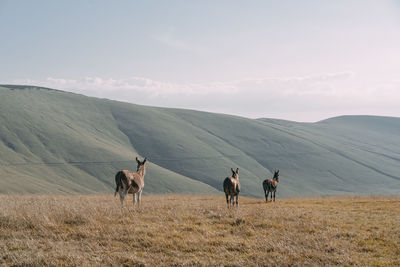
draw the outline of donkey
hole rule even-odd
[[[231,202],[232,206],[234,206],[235,204],[234,200],[234,196],[236,196],[236,207],[238,206],[238,196],[240,191],[239,174],[239,168],[237,168],[235,172],[233,168],[231,168],[232,173],[232,177],[226,177],[223,183],[223,187],[226,197],[226,201],[229,208]]]
[[[270,191],[271,193],[271,202],[273,196],[273,200],[275,203],[275,198],[276,190],[278,185],[279,179],[279,170],[275,170],[274,173],[273,179],[267,179],[263,181],[263,186],[266,202],[268,202],[268,195]]]
[[[138,203],[140,206],[142,191],[144,187],[144,177],[146,173],[146,168],[145,164],[147,160],[147,157],[142,162],[136,156],[137,168],[137,172],[133,172],[126,170],[122,170],[117,173],[115,177],[116,187],[114,195],[115,197],[118,192],[120,196],[121,206],[123,208],[123,204],[126,194],[133,194],[133,203],[135,206],[136,200],[136,194],[138,194]]]

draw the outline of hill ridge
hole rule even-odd
[[[242,185],[242,195],[262,197],[262,180],[270,178],[274,169],[281,169],[281,177],[277,195],[281,197],[347,194],[398,194],[400,189],[398,164],[400,152],[400,139],[398,134],[400,119],[395,117],[337,117],[314,123],[305,123],[268,118],[252,119],[236,116],[184,109],[151,107],[97,98],[56,90],[14,90],[0,84],[0,193],[83,193],[112,192],[114,188],[114,174],[121,169],[136,169],[133,160],[136,156],[147,157],[150,162],[144,193],[221,193],[223,179],[230,174],[230,168],[240,167],[239,179]],[[14,162],[54,162],[64,162],[68,164],[5,165]],[[97,162],[100,164],[72,164],[75,162]],[[38,88],[35,86],[14,86],[14,88]]]

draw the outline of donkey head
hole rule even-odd
[[[143,161],[141,161],[137,158],[139,157],[136,157],[136,161],[138,165],[137,166],[137,171],[139,171],[140,167],[145,165],[145,164],[147,160],[146,156]]]
[[[275,181],[279,182],[279,170],[275,170],[274,173],[273,180],[277,180]]]
[[[231,169],[232,173],[232,177],[236,179],[240,178],[239,177],[239,168],[236,169],[236,172],[232,167]]]

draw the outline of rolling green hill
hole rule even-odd
[[[230,174],[230,167],[239,167],[243,195],[263,197],[261,182],[276,168],[282,170],[277,197],[342,194],[346,193],[387,194],[398,194],[400,190],[400,118],[364,116],[348,116],[333,118],[316,123],[301,123],[270,119],[250,119],[234,116],[186,110],[149,107],[90,97],[45,88],[2,85],[0,89],[0,193],[83,193],[112,192],[114,188],[114,174],[121,169],[135,169],[135,156],[147,157],[150,162],[145,179],[145,193],[216,193],[221,190],[223,179]]]

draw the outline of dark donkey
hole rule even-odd
[[[235,202],[234,203],[234,198],[236,195],[236,206],[238,206],[238,196],[240,191],[239,174],[239,168],[237,168],[235,172],[233,168],[231,168],[232,173],[232,177],[226,177],[223,183],[223,187],[226,197],[228,208],[230,203],[234,206]]]
[[[272,196],[275,202],[275,198],[276,190],[278,185],[279,179],[279,170],[275,170],[274,173],[272,180],[271,179],[267,179],[263,181],[263,187],[265,195],[266,202],[268,202],[268,195],[270,191],[271,193],[271,202],[272,200]]]
[[[120,197],[121,205],[122,208],[124,200],[127,194],[133,194],[133,203],[136,204],[136,192],[138,195],[138,203],[140,204],[141,200],[141,196],[144,186],[144,177],[146,172],[146,168],[145,164],[147,160],[147,157],[141,162],[136,156],[137,168],[137,172],[133,172],[126,170],[122,170],[117,173],[115,177],[116,186],[116,190],[114,196],[119,192]]]

